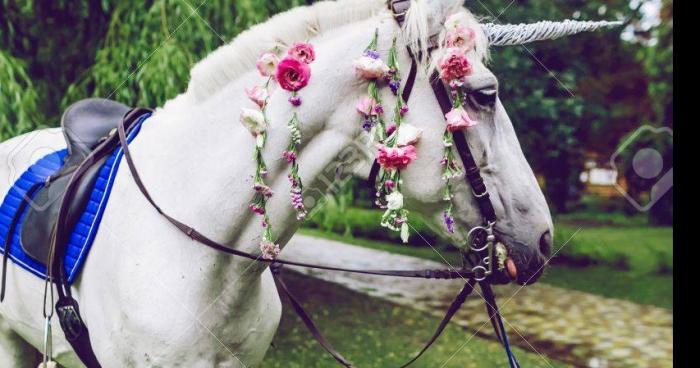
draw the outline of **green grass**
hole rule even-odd
[[[561,221],[555,223],[555,245],[554,250],[561,249],[557,254],[558,260],[581,264],[600,264],[640,273],[673,272],[673,227],[593,227],[577,226]]]
[[[588,265],[584,268],[560,263],[556,263],[549,267],[542,278],[541,282],[560,287],[587,292],[603,296],[627,300],[637,303],[653,305],[673,309],[673,274],[643,273],[616,268],[608,265]],[[383,242],[354,237],[348,237],[313,229],[301,229],[300,233],[329,239],[374,249],[427,259],[442,263],[446,260],[453,265],[460,264],[460,257],[457,252],[440,250],[440,254],[428,247],[416,247],[406,246],[396,243]],[[581,231],[577,236],[586,234]]]
[[[582,267],[574,267],[555,265],[547,269],[540,282],[564,288],[578,290],[607,297],[627,300],[635,303],[652,305],[669,309],[673,309],[673,276],[669,274],[638,274],[634,272],[624,271],[607,266],[601,265]]]
[[[396,367],[408,360],[430,336],[439,322],[438,318],[430,317],[420,312],[368,297],[330,283],[287,272],[284,279],[307,309],[318,326],[339,351],[358,367]],[[505,354],[499,344],[493,341],[475,337],[465,345],[472,333],[454,325],[449,325],[440,338],[422,358],[411,367],[439,367],[446,362],[445,367],[507,367]],[[293,368],[333,367],[338,365],[308,333],[288,303],[284,300],[282,320],[273,344],[261,366]],[[516,347],[515,352],[523,367],[565,367],[562,363],[544,358]]]

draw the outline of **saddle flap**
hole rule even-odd
[[[41,189],[29,202],[21,232],[21,246],[25,253],[41,264],[46,265],[55,225],[66,188],[71,178],[70,174],[60,177]],[[70,205],[66,222],[71,227],[76,223],[87,205],[100,169],[108,157],[104,157],[93,165],[86,174],[74,196],[70,201]],[[64,166],[61,171],[71,168]]]

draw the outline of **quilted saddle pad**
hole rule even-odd
[[[123,150],[120,145],[114,150],[101,167],[85,208],[74,227],[68,241],[64,265],[69,284],[75,280],[82,267],[97,233],[123,154]],[[14,183],[5,196],[0,208],[0,254],[5,252],[5,240],[12,221],[29,189],[35,184],[45,182],[46,178],[58,171],[63,165],[68,152],[66,148],[44,156],[28,168]],[[47,270],[45,265],[35,260],[25,253],[21,244],[21,233],[26,211],[26,207],[19,219],[11,238],[9,246],[9,258],[16,264],[40,278],[45,279]],[[129,143],[133,140],[140,130],[142,124],[151,114],[146,114],[137,121],[127,137]]]

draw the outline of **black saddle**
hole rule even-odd
[[[73,227],[84,210],[95,182],[99,169],[106,160],[108,155],[93,158],[89,155],[112,134],[122,119],[132,108],[112,100],[93,98],[77,101],[67,108],[62,117],[61,124],[68,148],[68,154],[61,169],[47,180],[30,201],[21,231],[21,244],[24,251],[35,260],[46,265],[55,225],[65,192],[73,171],[86,160],[94,161],[83,177],[78,188],[67,203],[69,207],[64,222],[69,228]]]

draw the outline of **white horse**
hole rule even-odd
[[[364,134],[353,108],[366,86],[355,78],[351,63],[362,51],[377,27],[379,31],[379,50],[384,58],[394,36],[412,45],[440,32],[446,17],[459,11],[478,33],[474,74],[468,78],[473,94],[497,91],[497,80],[485,66],[488,46],[533,41],[532,37],[514,41],[518,34],[493,36],[505,26],[481,27],[458,0],[414,0],[403,30],[395,23],[383,0],[342,0],[293,9],[247,31],[194,66],[188,90],[155,111],[130,147],[142,178],[157,203],[170,214],[220,242],[248,252],[256,252],[261,238],[259,219],[248,210],[255,163],[251,157],[254,141],[237,120],[241,107],[252,107],[243,90],[262,81],[253,65],[260,52],[298,41],[311,40],[317,50],[310,84],[301,92],[305,102],[299,109],[304,143],[299,155],[300,172],[308,192],[324,192],[330,183],[321,173],[329,166],[347,165],[366,176],[371,158],[357,142]],[[129,171],[122,163],[98,234],[81,275],[72,286],[98,358],[104,367],[182,366],[187,367],[249,367],[260,365],[278,326],[282,308],[270,271],[265,265],[219,253],[196,243],[173,227],[151,207],[137,188]],[[468,131],[468,140],[492,198],[498,218],[496,232],[518,268],[518,283],[532,282],[538,277],[551,246],[552,222],[546,201],[523,154],[510,120],[498,99],[494,106],[469,106],[469,110],[482,123]],[[425,70],[421,70],[416,80],[406,121],[424,131],[417,148],[419,158],[402,173],[407,206],[431,220],[436,229],[442,229],[443,185],[440,173],[444,119],[432,91]],[[43,346],[43,281],[9,262],[7,299],[0,306],[0,367],[28,367],[37,365],[36,351]],[[287,162],[280,158],[289,138],[286,123],[291,111],[285,92],[278,90],[272,94],[268,112],[272,124],[264,154],[269,170],[268,182],[276,194],[267,206],[278,242],[283,246],[300,225],[288,200]],[[17,177],[42,155],[66,147],[59,129],[45,129],[11,139],[0,144],[0,193],[6,193]],[[467,230],[481,223],[481,216],[466,182],[454,186],[456,233],[444,235],[456,245],[465,244]],[[74,368],[81,365],[55,322],[53,328],[54,356],[61,365]],[[408,53],[400,49],[399,62],[405,70],[410,63]],[[349,162],[341,158],[349,152],[362,159]]]

